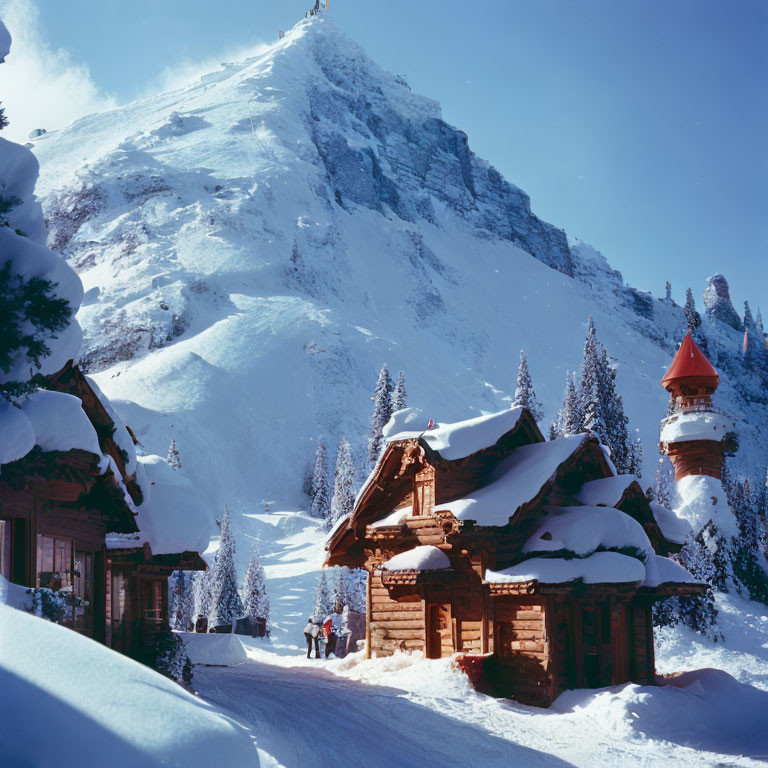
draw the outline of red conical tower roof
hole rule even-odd
[[[673,387],[682,385],[706,387],[715,390],[719,383],[719,375],[693,340],[689,329],[670,367],[661,381],[661,386],[670,391]]]

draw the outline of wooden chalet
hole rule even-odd
[[[541,706],[549,705],[563,689],[602,686],[632,681],[651,685],[655,680],[651,607],[654,601],[675,594],[699,594],[704,590],[678,565],[662,555],[679,550],[682,537],[669,535],[669,519],[659,521],[633,476],[617,478],[597,439],[583,434],[546,443],[532,417],[522,408],[422,432],[403,432],[389,436],[385,450],[359,496],[353,512],[332,530],[327,543],[327,564],[368,569],[366,656],[390,655],[398,649],[422,651],[428,659],[458,654],[481,656],[485,687],[494,693]]]
[[[32,588],[46,588],[70,598],[60,623],[140,660],[146,660],[154,631],[168,626],[167,576],[175,569],[205,569],[205,564],[196,551],[152,556],[150,544],[143,540],[140,528],[143,494],[136,475],[133,446],[115,438],[118,427],[114,416],[79,369],[70,363],[60,372],[42,381],[49,401],[51,392],[77,397],[81,408],[93,431],[90,449],[44,450],[38,443],[26,456],[0,467],[0,574],[13,583]],[[62,405],[72,409],[71,398],[60,399]],[[76,407],[74,415],[82,427],[83,416]]]

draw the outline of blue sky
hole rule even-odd
[[[477,0],[470,2],[330,0],[330,9],[339,24],[385,68],[407,76],[414,90],[441,101],[445,119],[467,132],[473,149],[529,194],[536,214],[599,248],[632,285],[661,296],[668,278],[679,301],[690,284],[699,303],[707,275],[720,271],[729,279],[737,311],[742,312],[744,299],[768,312],[768,3],[760,0]],[[29,45],[69,51],[56,67],[84,64],[91,74],[77,71],[90,94],[83,105],[127,101],[149,92],[204,61],[222,62],[244,48],[272,40],[302,15],[310,0],[228,0],[219,4],[197,0],[101,0],[38,0],[37,38]],[[68,108],[50,103],[50,113],[35,119],[52,125]],[[32,0],[6,0],[6,5],[29,14]],[[9,84],[0,81],[0,99]]]

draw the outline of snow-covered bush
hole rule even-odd
[[[171,631],[158,632],[155,638],[155,648],[153,668],[161,674],[173,680],[187,688],[191,688],[191,684],[194,676],[193,667],[187,655],[184,644],[180,637]]]

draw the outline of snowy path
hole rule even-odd
[[[763,725],[768,711],[768,693],[711,670],[695,673],[688,687],[645,687],[630,685],[594,691],[573,691],[565,694],[547,711],[476,694],[463,676],[451,670],[447,661],[427,662],[405,656],[362,662],[356,656],[340,661],[306,661],[299,654],[289,657],[252,645],[247,663],[231,668],[196,668],[195,685],[204,699],[235,716],[249,728],[259,747],[287,768],[298,768],[331,754],[344,765],[383,768],[431,768],[463,763],[487,768],[515,766],[662,766],[672,762],[679,768],[710,766],[756,766],[768,756],[768,733]]]
[[[259,746],[287,768],[309,765],[319,760],[325,763],[329,756],[344,765],[355,766],[369,765],[378,768],[445,768],[465,756],[485,768],[516,766],[568,766],[572,764],[553,756],[518,745],[493,735],[478,725],[462,722],[405,698],[401,690],[379,686],[371,686],[337,676],[322,668],[278,666],[251,660],[245,664],[227,669],[201,668],[196,673],[195,683],[205,700],[233,713],[250,726]]]

